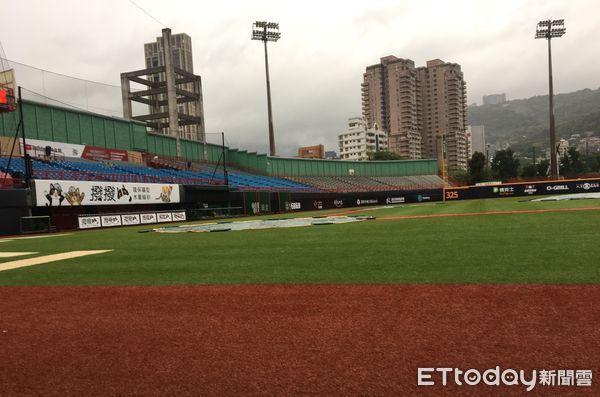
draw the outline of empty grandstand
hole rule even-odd
[[[84,228],[93,221],[99,227],[121,225],[136,219],[139,224],[145,216],[152,222],[158,222],[226,215],[271,213],[405,202],[416,202],[441,200],[443,185],[436,160],[391,161],[363,162],[275,157],[223,146],[180,139],[181,156],[176,156],[176,143],[173,137],[149,133],[142,123],[29,101],[22,104],[27,135],[25,144],[21,137],[15,139],[17,118],[0,115],[0,170],[3,201],[12,205],[0,207],[0,215],[11,217],[12,226],[4,228],[0,233],[18,233],[20,223],[29,217],[46,217],[57,230]]]
[[[353,176],[336,177],[324,176],[296,177],[290,179],[304,184],[312,186],[322,191],[331,192],[364,192],[387,191],[407,191],[429,189],[441,189],[443,186],[443,179],[437,175],[416,175],[418,176],[375,177]]]
[[[110,181],[182,184],[197,185],[221,185],[225,183],[223,172],[211,173],[208,167],[203,171],[182,170],[166,168],[154,168],[126,163],[106,163],[82,160],[65,160],[49,161],[31,160],[32,168],[32,177],[38,179],[84,181]],[[302,191],[312,190],[309,185],[274,177],[247,174],[239,172],[228,172],[228,181],[231,188],[242,189],[275,190]],[[1,157],[0,162],[0,171],[20,177],[25,174],[25,161],[21,158],[15,158]]]

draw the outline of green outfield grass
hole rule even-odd
[[[0,251],[35,251],[42,255],[78,250],[110,249],[114,252],[0,272],[0,285],[131,285],[284,283],[600,283],[600,211],[578,211],[573,212],[538,213],[396,220],[374,220],[341,225],[218,233],[193,233],[171,234],[137,233],[149,227],[134,227],[95,231],[75,232],[71,236],[13,241],[0,243]],[[375,210],[364,208],[359,212],[377,217],[497,211],[510,211],[588,207],[600,207],[600,200],[583,200],[563,202],[525,202],[521,199],[495,199],[439,203],[411,204]],[[0,264],[21,258],[0,258]],[[320,211],[320,215],[348,210]],[[293,216],[306,216],[313,213],[298,213]]]

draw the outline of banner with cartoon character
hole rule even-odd
[[[107,205],[147,204],[180,203],[179,185],[167,184],[90,181],[46,180],[33,180],[37,207],[49,206]]]

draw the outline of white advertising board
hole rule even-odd
[[[176,212],[172,212],[172,218],[174,222],[183,221],[187,220],[186,219],[186,212],[184,211],[178,211]]]
[[[102,227],[104,227],[121,226],[122,224],[121,216],[119,215],[103,215],[99,218],[101,218]]]
[[[136,225],[163,222],[177,222],[186,220],[186,211],[173,211],[171,212],[145,213],[126,213],[118,214],[96,215],[82,215],[78,216],[79,229],[85,229],[105,227],[122,226]]]
[[[157,213],[158,221],[159,223],[164,222],[172,222],[173,220],[171,212],[167,212],[169,213]]]
[[[136,183],[92,181],[44,180],[34,180],[36,203],[37,207],[50,206],[106,205],[149,204],[176,203],[180,202],[179,186],[172,184]]]
[[[122,220],[122,224],[125,225],[136,225],[140,224],[140,215],[138,214],[124,214],[121,216]]]
[[[81,229],[85,229],[101,227],[101,221],[99,216],[81,216],[78,218],[79,228]]]
[[[51,151],[51,156],[56,157],[81,157],[86,145],[64,143],[33,139],[26,139],[26,150],[29,155],[35,158],[45,154],[45,148],[50,145]],[[21,149],[23,149],[22,145],[22,141],[20,141],[21,145]]]
[[[141,223],[144,224],[155,223],[157,222],[157,218],[155,213],[144,213],[146,214],[141,214]]]

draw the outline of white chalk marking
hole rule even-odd
[[[8,258],[12,257],[21,256],[35,254],[38,252],[0,252],[0,258]]]
[[[89,250],[85,251],[74,251],[62,253],[43,256],[34,258],[17,260],[0,264],[0,271],[10,270],[19,268],[52,262],[80,257],[85,256],[104,253],[114,251],[112,250]]]
[[[0,243],[19,240],[30,239],[48,238],[55,237],[68,236],[72,234],[73,233],[67,233],[63,234],[43,235],[37,236],[17,237],[13,237],[0,239]]]

